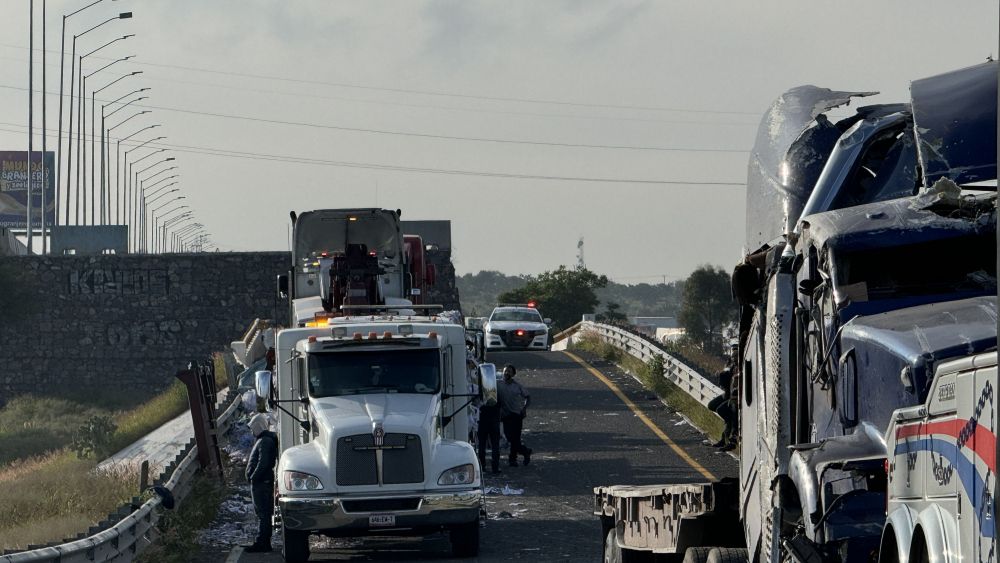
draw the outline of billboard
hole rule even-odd
[[[28,151],[0,151],[0,227],[19,229],[26,229],[28,169]],[[48,226],[54,224],[54,183],[55,173],[54,152],[48,151],[44,153],[44,179],[43,181],[42,151],[33,151],[31,166],[31,191],[33,211],[32,226],[36,229],[41,229],[41,216],[42,190],[45,189],[46,211],[45,221]]]

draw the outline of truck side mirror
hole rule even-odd
[[[263,370],[255,372],[255,388],[257,396],[261,399],[270,402],[272,385],[272,372],[270,371]]]
[[[490,363],[479,364],[479,380],[480,398],[485,406],[493,406],[497,404],[497,385],[496,368],[494,364]]]
[[[287,274],[282,274],[277,276],[277,285],[278,293],[281,298],[287,298],[288,296],[289,279]]]

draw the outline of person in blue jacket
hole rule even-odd
[[[245,552],[271,552],[272,518],[274,507],[274,472],[278,449],[277,436],[269,430],[269,419],[263,414],[255,414],[247,424],[255,438],[255,442],[249,457],[245,475],[251,486],[251,496],[255,512],[259,520],[258,534],[254,543],[246,547]]]

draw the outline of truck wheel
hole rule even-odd
[[[479,548],[480,523],[478,519],[469,523],[457,525],[450,528],[449,533],[453,556],[461,558],[474,557],[478,555]]]
[[[706,547],[688,547],[685,552],[683,563],[707,563],[710,552],[716,548]]]
[[[744,548],[728,548],[722,547],[720,548],[712,548],[707,558],[707,563],[748,563],[748,551]]]
[[[309,531],[291,530],[283,526],[282,529],[283,540],[282,555],[286,563],[300,563],[307,562],[310,554],[309,549]]]
[[[638,563],[652,560],[652,554],[648,552],[623,549],[619,546],[616,537],[616,530],[612,527],[605,537],[604,563]]]

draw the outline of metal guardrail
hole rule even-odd
[[[162,497],[155,496],[136,508],[134,498],[131,512],[116,517],[120,518],[113,526],[84,538],[60,544],[0,556],[0,563],[62,563],[125,562],[131,561],[148,546],[152,544],[155,537],[155,527],[161,515]],[[164,471],[171,476],[163,485],[172,492],[175,500],[174,510],[179,507],[192,488],[194,474],[199,468],[197,447],[192,439],[178,456],[180,460]],[[240,395],[231,390],[226,399],[227,407],[217,418],[217,432],[222,435],[232,427],[234,417],[241,403]],[[121,514],[121,510],[113,516]]]
[[[589,321],[583,321],[574,326],[576,331],[589,331],[597,335],[603,340],[623,350],[644,362],[648,362],[655,356],[662,357],[664,365],[664,376],[670,381],[705,406],[713,399],[723,394],[723,390],[683,362],[651,342],[618,327]]]

